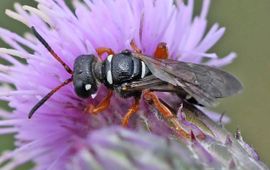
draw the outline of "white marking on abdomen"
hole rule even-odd
[[[112,75],[111,70],[108,70],[107,75],[107,81],[109,84],[113,84]]]
[[[141,74],[141,78],[144,78],[146,73],[146,66],[144,62],[142,61],[141,60],[142,67]]]

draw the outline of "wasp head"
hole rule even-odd
[[[85,98],[89,97],[97,92],[97,82],[93,72],[97,61],[96,57],[93,55],[82,55],[78,57],[77,57],[74,64],[73,77],[73,83],[75,90],[76,94],[80,97]]]

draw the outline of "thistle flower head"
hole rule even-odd
[[[114,95],[109,108],[97,116],[85,113],[84,109],[91,103],[96,104],[106,95],[107,89],[101,85],[98,90],[98,95],[94,98],[82,99],[75,94],[73,84],[67,85],[59,90],[39,109],[34,117],[30,121],[27,115],[33,106],[52,89],[56,87],[70,77],[63,67],[54,59],[48,51],[31,33],[27,33],[22,37],[4,28],[0,28],[0,36],[11,48],[0,48],[0,56],[11,65],[0,65],[0,81],[4,84],[14,84],[15,89],[5,86],[1,87],[1,99],[9,102],[9,106],[13,108],[12,114],[1,112],[0,133],[5,134],[15,133],[16,149],[5,153],[0,157],[0,164],[4,164],[4,169],[14,169],[19,165],[32,160],[35,164],[35,169],[75,169],[97,169],[94,167],[100,167],[108,169],[122,163],[120,158],[113,159],[113,154],[123,156],[128,161],[136,161],[131,165],[147,169],[151,166],[145,160],[157,161],[162,160],[164,166],[172,166],[170,162],[165,163],[167,156],[175,162],[178,157],[188,166],[195,167],[221,167],[233,164],[239,164],[244,160],[233,156],[224,158],[215,155],[221,150],[231,156],[235,150],[226,148],[224,143],[227,139],[237,143],[224,129],[219,127],[210,119],[200,111],[202,122],[193,122],[183,121],[195,134],[199,131],[206,131],[210,126],[215,134],[216,138],[208,137],[206,141],[200,143],[194,136],[192,141],[186,141],[178,145],[173,140],[173,146],[168,143],[160,148],[165,137],[173,136],[171,128],[156,115],[157,111],[142,101],[138,113],[129,121],[129,128],[141,132],[129,132],[114,125],[121,125],[121,119],[131,105],[131,100]],[[62,0],[49,1],[39,0],[37,8],[15,4],[15,12],[7,9],[6,14],[30,27],[34,26],[42,36],[67,65],[72,68],[77,57],[84,54],[93,54],[97,56],[96,49],[102,47],[110,48],[117,53],[125,49],[131,49],[130,43],[133,39],[145,55],[152,56],[157,45],[161,42],[166,42],[169,50],[170,59],[205,64],[212,66],[219,67],[229,64],[235,57],[235,53],[231,53],[227,56],[220,58],[214,53],[207,52],[222,36],[225,30],[215,23],[207,32],[207,14],[210,1],[204,0],[200,15],[193,17],[194,0],[189,0],[186,4],[181,1],[145,0],[138,1],[134,0],[92,1],[73,1],[72,9]],[[136,143],[141,152],[145,149],[145,159],[138,160],[136,152],[132,147]],[[151,145],[147,139],[161,141],[149,149]],[[198,159],[193,163],[194,157],[190,156],[185,157],[182,153],[195,154]],[[156,149],[163,154],[155,158],[153,152]],[[147,136],[145,131],[149,131],[158,136]],[[146,139],[141,139],[139,135],[144,135]],[[198,160],[205,158],[202,164]],[[23,59],[27,64],[16,59]],[[233,143],[231,148],[238,148]],[[261,165],[254,160],[254,165]],[[125,148],[126,142],[130,147]],[[122,141],[115,144],[115,140]],[[107,57],[103,55],[103,60]],[[253,160],[252,155],[249,160]]]

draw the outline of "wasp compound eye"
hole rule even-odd
[[[97,90],[97,85],[96,80],[94,76],[93,69],[96,63],[96,59],[94,55],[81,55],[75,60],[74,67],[73,79],[73,83],[75,90],[76,94],[80,97],[85,98],[90,97],[90,95],[95,93]]]

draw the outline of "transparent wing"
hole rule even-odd
[[[160,79],[153,75],[149,75],[151,76],[146,76],[146,77],[137,81],[133,81],[131,82],[125,83],[121,85],[121,89],[125,90],[126,91],[142,91],[146,89],[153,91],[170,92],[176,92],[180,90],[180,88],[177,88],[171,84],[167,82]]]
[[[242,85],[238,79],[229,73],[216,68],[210,67],[205,65],[195,64],[183,62],[172,60],[157,60],[137,53],[133,53],[134,56],[144,61],[154,76],[161,80],[170,84],[177,87],[181,87],[185,91],[191,96],[195,98],[200,104],[207,106],[213,106],[216,102],[216,98],[220,98],[233,95],[240,92],[242,89]]]

